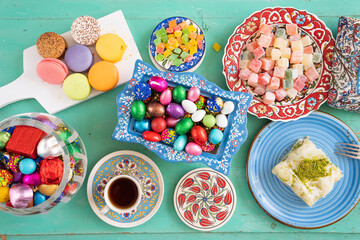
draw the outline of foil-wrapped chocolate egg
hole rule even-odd
[[[11,134],[7,132],[1,131],[0,132],[0,149],[6,148],[5,147],[10,138]]]
[[[175,141],[177,137],[177,135],[174,129],[170,128],[163,130],[161,134],[161,139],[164,143],[169,144],[173,144]]]
[[[134,93],[137,99],[140,100],[145,100],[149,97],[151,96],[151,89],[149,85],[149,84],[142,82],[138,82],[134,87]]]
[[[8,163],[8,167],[11,171],[15,173],[15,172],[19,172],[20,171],[19,169],[19,165],[20,161],[24,158],[22,155],[14,154],[10,154],[9,160]]]
[[[205,99],[204,96],[199,96],[198,100],[194,103],[196,104],[198,110],[204,108],[205,103]]]
[[[207,144],[201,145],[202,150],[206,152],[212,152],[210,151],[214,150],[215,146],[215,144],[209,142],[205,143]]]
[[[47,116],[41,115],[35,118],[35,119],[47,125],[53,129],[56,130],[57,127]]]
[[[29,174],[24,175],[22,179],[23,183],[28,185],[31,186],[36,186],[41,184],[40,177],[39,173],[37,172],[33,172],[35,173]]]
[[[9,192],[10,188],[7,186],[2,186],[4,187],[0,187],[0,203],[4,203],[9,201],[10,199]]]
[[[39,141],[39,142],[37,146],[37,155],[43,158],[56,157],[62,155],[63,151],[63,150],[56,138],[52,135],[48,135]]]
[[[34,193],[34,204],[35,206],[40,204],[46,201],[46,196],[41,193],[38,191]]]
[[[168,84],[165,79],[158,76],[152,76],[148,82],[151,88],[152,89],[158,92],[163,92],[168,86]]]
[[[206,104],[207,104],[206,109],[211,112],[215,113],[220,112],[221,108],[222,110],[223,104],[224,104],[222,99],[220,97],[216,97],[214,96],[212,97],[207,99]]]
[[[14,184],[10,189],[9,193],[10,199],[10,201],[14,208],[26,208],[33,199],[33,190],[28,185],[24,184]]]
[[[13,183],[20,183],[22,182],[23,174],[20,172],[15,172],[17,173],[13,173]]]
[[[13,179],[13,176],[10,171],[3,169],[1,170],[0,171],[0,187],[2,186],[6,186],[12,183]]]
[[[179,104],[175,103],[171,103],[167,105],[166,111],[168,115],[172,117],[177,119],[182,118],[184,117],[185,113],[184,109]]]
[[[158,117],[162,117],[165,113],[165,107],[161,104],[157,102],[152,102],[148,104],[147,108],[147,112],[152,116],[157,118]]]
[[[41,184],[40,186],[39,184],[39,192],[46,196],[50,196],[54,193],[55,193],[59,186],[56,184],[48,184],[50,185],[45,184]]]

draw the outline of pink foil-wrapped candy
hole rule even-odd
[[[37,186],[41,184],[41,181],[40,176],[38,172],[33,172],[35,173],[24,175],[23,178],[23,183],[28,185],[31,186]]]
[[[158,76],[152,76],[148,82],[149,86],[150,84],[151,89],[155,90],[157,92],[163,92],[168,86],[168,84],[165,79],[162,78]]]
[[[33,198],[33,190],[28,185],[24,184],[14,184],[10,189],[9,193],[10,197],[10,201],[14,208],[26,208],[32,200]]]

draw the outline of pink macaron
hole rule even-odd
[[[68,74],[68,69],[66,65],[61,61],[57,59],[53,58],[45,58],[40,62],[38,64],[36,70],[38,76],[44,81],[51,84],[60,84],[64,81]]]

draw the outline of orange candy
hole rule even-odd
[[[89,82],[92,87],[97,90],[102,91],[108,91],[114,88],[118,82],[119,78],[119,76],[118,71],[116,67],[113,63],[105,61],[101,61],[96,63],[90,68],[88,75]]]
[[[175,20],[169,21],[169,28],[173,28],[177,25],[176,20],[177,19],[173,19]]]

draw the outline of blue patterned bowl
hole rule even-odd
[[[328,114],[315,111],[307,117],[291,122],[272,122],[264,127],[254,139],[248,155],[247,166],[247,178],[249,186],[253,196],[259,205],[269,216],[282,223],[291,227],[311,229],[325,227],[338,221],[347,215],[355,206],[360,198],[360,161],[333,153],[337,142],[360,144],[359,140],[353,131],[344,123],[338,119]],[[332,191],[323,198],[319,199],[312,207],[307,206],[292,190],[279,180],[276,176],[272,174],[272,169],[288,152],[298,139],[306,137],[304,136],[309,136],[310,140],[319,148],[323,150],[333,163],[340,168],[343,174],[343,178],[336,182]]]
[[[182,17],[171,17],[162,21],[156,26],[151,35],[149,43],[149,51],[150,57],[155,66],[160,70],[166,70],[170,71],[181,72],[194,71],[198,67],[199,67],[201,63],[204,58],[206,50],[206,45],[205,34],[203,41],[203,48],[198,50],[193,56],[194,58],[190,62],[186,62],[182,64],[177,67],[174,65],[170,65],[169,61],[155,61],[156,51],[156,47],[154,41],[156,38],[155,32],[163,27],[166,29],[169,25],[168,22],[176,19],[177,23],[184,21],[189,21],[194,25],[197,30],[198,34],[204,34],[201,28],[195,22],[188,18]]]
[[[118,115],[118,122],[115,130],[112,136],[114,140],[119,140],[128,142],[141,143],[150,150],[154,152],[160,157],[167,161],[174,162],[201,162],[222,173],[228,175],[233,155],[237,152],[241,144],[246,140],[247,136],[246,121],[247,123],[247,110],[252,99],[252,95],[248,93],[226,91],[214,84],[208,81],[200,75],[195,73],[187,73],[165,72],[160,71],[138,59],[135,65],[133,76],[123,91],[117,95]],[[170,86],[182,85],[186,90],[193,86],[198,86],[205,97],[216,96],[220,97],[225,101],[232,101],[235,106],[235,110],[228,115],[228,126],[224,131],[224,139],[221,143],[216,154],[205,152],[198,156],[188,154],[184,151],[177,151],[171,146],[161,142],[150,142],[144,139],[141,133],[134,131],[134,125],[135,119],[131,117],[130,109],[133,102],[135,100],[134,87],[138,82],[145,82],[149,80],[151,76],[159,76],[167,80]]]

